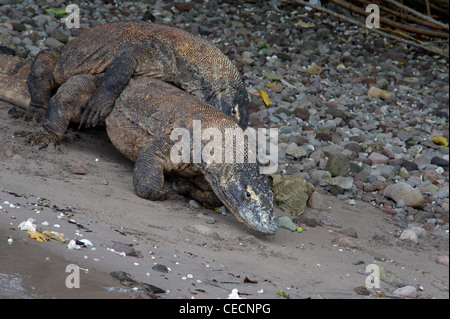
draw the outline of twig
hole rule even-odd
[[[406,34],[400,30],[394,30],[386,28],[381,28],[380,26],[379,30],[390,33],[395,34],[406,39],[417,42],[417,43],[422,44],[426,42],[424,42],[419,40],[407,34]]]
[[[447,38],[449,37],[449,34],[447,33],[424,29],[415,28],[401,23],[394,22],[386,18],[380,17],[379,21],[383,24],[399,29],[418,34],[432,36],[432,37]],[[349,10],[357,13],[364,16],[368,16],[370,14],[361,8],[343,0],[331,0],[329,1]]]
[[[431,17],[431,13],[429,0],[425,0],[427,12],[427,14],[430,18]]]
[[[279,0],[287,3],[292,3],[304,6],[310,7],[318,11],[326,13],[337,18],[341,20],[358,26],[362,28],[367,28],[365,24],[360,23],[360,22],[322,7],[314,5],[304,1],[298,0]],[[449,59],[449,55],[438,49],[413,42],[409,40],[403,39],[393,35],[386,33],[375,28],[373,28],[369,31],[382,35],[381,36],[395,40],[401,43],[404,43],[424,50],[425,51],[442,56]]]
[[[444,24],[438,21],[419,12],[394,0],[384,0],[394,5],[419,17],[424,20],[428,21],[437,25],[439,25],[445,29],[445,30],[449,31],[449,26],[448,24]]]

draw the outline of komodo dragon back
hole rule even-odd
[[[45,109],[49,102],[51,92],[74,76],[81,74],[95,74],[105,73],[104,81],[88,103],[81,122],[86,121],[87,126],[96,124],[100,118],[105,118],[111,110],[115,101],[132,76],[144,75],[154,77],[172,83],[239,121],[239,125],[245,129],[248,123],[248,114],[249,100],[239,72],[227,57],[216,47],[206,40],[177,28],[152,23],[132,21],[134,22],[117,22],[100,25],[85,31],[63,48],[61,52],[46,50],[37,56],[32,67],[29,82],[32,99],[29,112],[34,108]]]

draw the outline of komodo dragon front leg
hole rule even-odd
[[[59,143],[67,129],[70,122],[79,119],[82,109],[86,104],[91,96],[97,91],[101,81],[101,76],[96,76],[88,74],[81,74],[71,78],[59,88],[57,92],[51,99],[46,112],[44,123],[40,130],[27,134],[26,138],[26,142],[33,145],[40,145],[40,149],[46,147],[51,143]]]
[[[162,138],[155,140],[142,149],[137,158],[134,170],[133,180],[133,184],[136,192],[140,197],[152,200],[161,200],[165,198],[169,190],[164,185],[164,172],[165,168],[169,163],[169,157],[170,149],[169,145],[174,143],[167,138]]]
[[[164,173],[179,169],[170,159],[170,150],[175,142],[166,137],[162,137],[153,141],[143,148],[137,157],[133,177],[133,185],[138,196],[152,200],[161,200],[165,198],[168,193],[168,189],[164,185]],[[179,194],[186,195],[210,207],[216,207],[223,206],[222,202],[220,201],[202,175],[199,175],[191,178],[192,182],[185,179],[177,179],[175,189]],[[107,131],[109,127],[107,118]]]
[[[98,122],[103,119],[110,113],[114,106],[115,101],[119,96],[128,83],[134,73],[135,73],[138,63],[135,50],[129,49],[113,60],[111,64],[106,69],[103,82],[98,89],[98,91],[94,93],[88,102],[86,108],[81,117],[80,124],[80,128],[84,123],[87,128],[91,126],[95,127]]]

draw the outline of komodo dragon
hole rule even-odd
[[[260,173],[258,164],[249,162],[246,151],[245,162],[219,163],[209,162],[203,158],[197,163],[192,160],[193,136],[193,120],[200,120],[202,133],[209,128],[217,128],[224,138],[230,131],[225,128],[239,129],[238,122],[200,100],[168,83],[149,77],[140,76],[132,78],[116,101],[112,111],[105,120],[107,132],[114,146],[127,158],[136,162],[134,171],[133,182],[137,195],[152,200],[162,200],[169,191],[164,186],[164,173],[183,178],[193,184],[183,188],[192,197],[200,201],[215,204],[214,198],[218,199],[244,224],[264,234],[274,234],[279,224],[273,212],[273,196],[265,176]],[[26,138],[28,142],[39,144],[60,141],[66,131],[70,121],[79,118],[83,108],[92,93],[96,91],[101,82],[98,76],[82,74],[73,77],[60,87],[49,103],[43,129],[29,134]],[[187,163],[175,163],[170,155],[171,149],[178,142],[171,140],[172,131],[177,128],[183,128],[190,132],[190,148],[191,160]],[[246,142],[234,138],[233,151],[235,155],[240,147],[247,151]],[[200,145],[205,146],[206,142],[202,140]],[[221,154],[225,154],[223,146]]]
[[[103,83],[91,97],[81,119],[80,127],[84,122],[86,127],[95,126],[101,118],[105,118],[112,109],[115,101],[132,76],[142,75],[151,76],[172,83],[232,117],[236,118],[241,128],[245,129],[248,124],[248,111],[249,103],[248,96],[238,70],[225,55],[208,41],[177,28],[146,22],[115,22],[97,26],[85,31],[60,51],[55,49],[44,50],[38,54],[33,63],[28,81],[31,96],[31,100],[26,117],[41,117],[55,90],[73,76],[79,74],[105,74]]]

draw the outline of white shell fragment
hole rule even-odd
[[[36,230],[36,226],[35,224],[36,220],[32,218],[29,218],[28,220],[21,223],[18,226],[19,229],[25,231],[35,232]]]
[[[81,249],[81,247],[80,246],[76,244],[75,240],[71,240],[68,245],[68,249]]]
[[[93,246],[92,242],[87,239],[82,239],[78,241],[81,242],[86,246],[91,246],[91,247]]]

